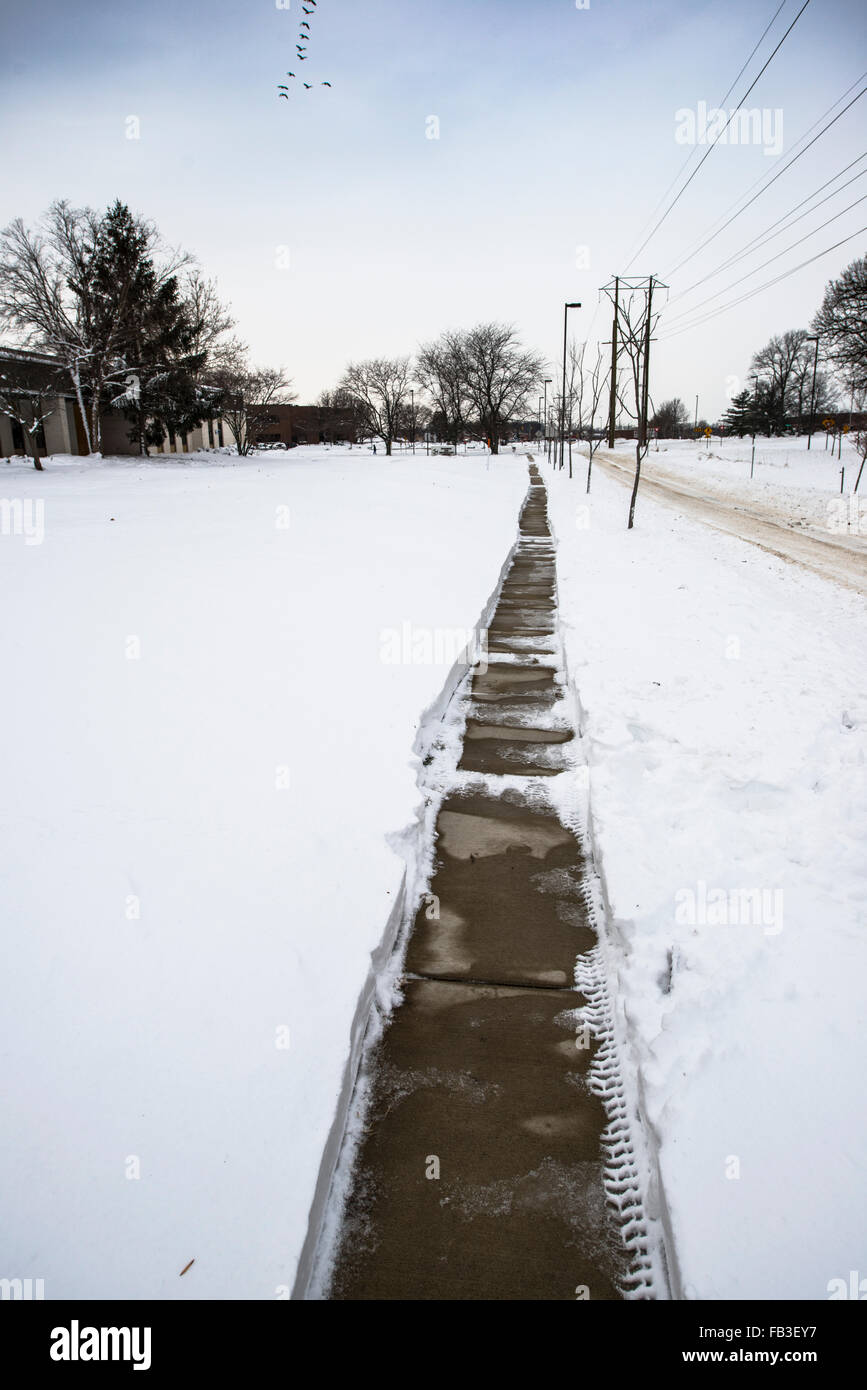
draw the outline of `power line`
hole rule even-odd
[[[759,272],[817,233],[837,220],[854,207],[867,199],[867,193],[821,224],[790,245],[721,290],[695,305],[673,317],[672,322],[687,317],[715,299],[719,297]]]
[[[710,272],[685,290],[680,292],[672,302],[676,301],[719,273],[743,258],[751,251],[780,235],[829,200],[837,195],[853,183],[867,174],[867,170],[863,170],[831,193],[776,232],[772,229],[777,227],[806,203],[810,201],[855,165],[867,158],[867,151],[830,179],[771,224],[764,232],[751,239],[741,251],[728,258],[715,270]]]
[[[725,94],[718,103],[718,107],[722,107],[768,33],[787,0],[781,0],[774,14],[746,60],[733,80]],[[643,235],[644,229],[651,223],[668,196],[698,152],[698,145],[692,149],[681,167],[657,203],[639,235]],[[626,261],[626,272],[637,257],[641,248]]]
[[[795,155],[777,172],[739,209],[716,231],[709,236],[697,247],[679,262],[669,274],[672,276],[715,239],[774,183],[824,135],[867,91],[867,85],[801,150]]]
[[[805,0],[803,5],[777,44],[753,81],[738,101],[737,106],[729,115],[725,125],[716,140],[710,144],[698,164],[668,207],[663,215],[638,249],[632,259],[636,259],[665,221],[695,177],[712,151],[721,140],[738,110],[754,88],[811,1]]]
[[[666,341],[703,324],[736,306],[747,301],[767,289],[785,280],[793,274],[866,232],[867,226],[865,226],[796,266],[767,282],[747,292],[728,304],[720,306],[691,323],[684,325],[670,334],[663,335],[659,341]]]
[[[866,70],[837,98],[831,104],[799,137],[790,149],[793,155],[803,143],[822,121],[862,82],[867,78]],[[741,195],[720,214],[710,226],[709,231],[712,232],[728,215],[732,211],[772,174],[772,169],[761,175],[748,187],[745,193]],[[675,269],[679,269],[691,256],[691,252]]]
[[[861,170],[860,174],[854,174],[852,178],[848,179],[832,192],[819,200],[814,206],[809,208],[797,217],[793,217],[791,222],[785,222],[787,218],[792,217],[792,213],[796,213],[799,207],[803,207],[803,203],[808,203],[830,183],[834,183],[839,178],[853,167],[853,164],[860,164],[860,160],[866,160],[867,156],[867,152],[858,157],[849,164],[826,182],[809,195],[796,204],[774,222],[762,232],[753,237],[743,248],[717,266],[716,270],[712,270],[695,281],[671,300],[671,304],[676,304],[687,295],[691,295],[692,291],[718,275],[722,274],[722,271],[727,270],[753,253],[760,249],[760,246],[767,246],[767,242],[772,242],[793,227],[805,217],[807,217],[834,197],[838,196],[838,193],[842,193],[844,189],[857,182],[867,174],[867,170]],[[785,227],[777,227],[780,221],[786,223]],[[776,226],[779,231],[773,231]],[[816,228],[816,231],[821,231],[821,228]]]

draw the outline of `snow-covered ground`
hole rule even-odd
[[[840,459],[835,442],[833,453],[824,431],[817,432],[808,450],[806,437],[756,438],[753,475],[751,479],[752,438],[713,438],[707,447],[688,440],[663,440],[649,449],[644,469],[647,478],[688,484],[710,497],[747,508],[798,527],[810,527],[826,533],[867,536],[867,467],[856,496],[852,497],[861,462],[854,445],[844,437]],[[635,446],[628,441],[617,441],[617,452],[629,466],[634,462]]]
[[[640,495],[635,530],[625,530],[629,494],[598,469],[589,500],[582,484],[545,468],[558,551],[561,613],[570,675],[580,701],[590,772],[591,823],[613,916],[612,966],[626,1037],[656,1141],[685,1297],[827,1299],[829,1281],[867,1267],[867,1220],[860,1195],[867,1136],[867,1088],[863,1063],[863,1003],[867,966],[867,617],[863,598]]]
[[[5,497],[0,562],[6,676],[0,696],[5,741],[1,874],[7,954],[0,987],[3,1089],[0,1150],[3,1278],[44,1278],[46,1298],[272,1298],[291,1289],[321,1159],[340,1090],[358,998],[400,887],[404,866],[392,837],[414,822],[420,801],[412,746],[423,712],[439,695],[457,653],[457,633],[476,624],[512,544],[527,482],[525,459],[374,457],[362,450],[302,449],[248,459],[50,461],[42,474],[23,464],[0,464],[0,493]]]
[[[476,623],[507,559],[527,481],[524,456],[450,458],[309,449],[239,459],[52,461],[43,475],[24,464],[0,465],[2,601],[8,672],[0,699],[6,736],[1,880],[9,961],[0,985],[4,1087],[0,1156],[4,1278],[44,1278],[46,1297],[274,1298],[290,1290],[346,1064],[355,1009],[404,875],[400,831],[416,823],[420,799],[412,748],[424,711],[441,695],[461,632]],[[867,622],[863,598],[641,496],[636,530],[625,532],[627,493],[598,469],[589,503],[582,485],[543,467],[559,549],[561,621],[590,764],[591,826],[614,922],[610,957],[627,1046],[658,1152],[685,1296],[825,1299],[829,1281],[866,1268],[867,1225],[860,1200],[867,1108],[859,1028],[866,966]],[[701,469],[706,489],[740,487],[725,471],[743,460],[703,460],[683,448],[678,469]],[[825,502],[822,455],[795,469],[800,494]],[[762,479],[771,507],[786,509],[791,480]]]

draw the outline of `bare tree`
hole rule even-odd
[[[81,310],[90,289],[86,266],[96,243],[97,219],[91,209],[74,210],[64,201],[53,204],[41,231],[29,232],[21,219],[16,219],[0,235],[0,321],[24,343],[56,355],[67,369],[75,390],[90,452],[93,448],[84,396],[84,381],[90,378],[92,346],[87,340],[86,327],[87,309]]]
[[[629,506],[627,529],[632,529],[641,473],[641,466],[649,448],[649,353],[651,337],[659,314],[653,314],[652,303],[653,276],[646,287],[629,289],[624,293],[622,285],[619,303],[618,326],[619,350],[626,363],[628,382],[622,401],[626,413],[637,421],[636,466]]]
[[[810,358],[806,345],[807,335],[805,330],[790,330],[775,336],[752,358],[751,369],[768,385],[773,427],[782,433],[787,410],[800,410],[797,393],[799,380],[803,381],[803,375],[798,367],[805,367]]]
[[[122,361],[123,333],[145,260],[153,273],[153,288],[157,291],[190,263],[190,258],[180,251],[165,252],[154,225],[137,216],[128,219],[137,241],[135,256],[113,258],[106,237],[120,206],[119,202],[103,216],[89,208],[74,209],[65,201],[56,201],[35,231],[28,230],[21,219],[16,219],[0,235],[0,322],[17,336],[22,344],[53,355],[65,368],[76,395],[89,450],[100,450],[101,416],[109,392],[128,389],[128,365]],[[160,251],[161,264],[151,266],[149,257]]]
[[[495,323],[480,325],[461,336],[467,394],[489,440],[492,454],[498,454],[500,437],[510,422],[526,413],[529,401],[544,374],[545,361],[542,357],[521,347],[513,326]]]
[[[577,343],[573,338],[569,343],[567,352],[565,377],[566,389],[565,401],[563,406],[562,425],[565,435],[568,440],[568,469],[570,480],[573,476],[572,463],[572,446],[573,434],[577,431],[579,438],[583,429],[584,383],[584,361],[586,349],[586,342]],[[559,468],[564,467],[564,461],[561,453]],[[562,375],[562,361],[560,367]]]
[[[681,438],[684,430],[689,422],[689,416],[686,408],[681,398],[677,397],[661,402],[652,415],[650,424],[662,438]]]
[[[350,394],[355,401],[360,419],[367,433],[383,440],[387,455],[391,455],[393,439],[399,435],[404,405],[409,395],[411,375],[410,358],[402,357],[393,359],[370,359],[357,363],[350,363],[341,379],[340,388]]]
[[[219,354],[219,360],[209,375],[210,382],[219,392],[220,408],[233,434],[238,455],[247,456],[255,449],[258,430],[270,419],[273,405],[289,403],[296,398],[290,382],[281,369],[251,366],[247,359],[245,346],[235,340]]]
[[[608,361],[608,354],[604,352],[601,344],[597,343],[596,357],[592,365],[586,372],[586,387],[582,388],[585,395],[589,419],[587,430],[588,454],[588,463],[586,479],[586,493],[590,492],[593,458],[604,437],[604,430],[597,433],[595,423],[596,416],[602,401],[607,392],[610,373],[610,365]]]
[[[867,388],[867,256],[851,263],[837,280],[828,283],[822,305],[813,321],[813,332],[820,334],[824,354],[839,374],[849,391],[859,392]]]
[[[433,415],[442,418],[445,429],[452,437],[456,454],[461,434],[466,429],[469,403],[467,388],[467,374],[462,334],[448,330],[434,342],[422,346],[419,351],[415,369],[416,378],[432,402]]]
[[[189,352],[196,357],[203,357],[207,361],[227,332],[236,325],[228,307],[220,300],[215,280],[206,279],[198,268],[193,268],[186,275],[181,286],[182,297],[187,310],[190,327]]]
[[[324,428],[329,419],[332,442],[344,436],[349,442],[351,447],[357,440],[359,429],[359,420],[357,404],[351,393],[342,387],[338,387],[332,390],[325,390],[320,393],[317,404],[320,412],[320,424]]]
[[[31,353],[17,353],[13,350],[5,354],[0,370],[0,412],[19,426],[25,445],[29,444],[29,450],[35,469],[43,471],[40,455],[39,435],[44,432],[44,424],[53,412],[47,406],[46,399],[55,399],[60,389],[56,380],[57,368],[55,363]]]

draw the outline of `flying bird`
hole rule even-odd
[[[312,84],[303,83],[304,87],[309,90],[312,86]]]
[[[323,81],[321,85],[324,85],[329,87],[329,89],[332,85],[331,83],[327,81]]]
[[[310,26],[308,21],[302,21],[300,27],[306,27],[309,31],[310,27]]]
[[[293,78],[295,77],[295,76],[294,72],[287,72],[286,76],[287,75],[288,75]]]
[[[288,94],[285,92],[279,92],[277,97],[281,97],[285,99],[289,100]]]

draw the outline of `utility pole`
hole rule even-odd
[[[695,404],[694,427],[694,436],[697,431],[698,411],[699,398],[698,393],[695,398]]]
[[[566,383],[567,330],[568,312],[570,308],[581,308],[580,302],[574,302],[564,304],[563,351],[562,390],[560,420],[560,450],[559,467],[561,471],[564,466],[565,442],[565,417]]]
[[[617,380],[617,366],[618,346],[617,339],[618,329],[619,277],[615,276],[614,314],[612,336],[612,351],[609,414],[608,437],[608,449],[613,451],[615,442],[616,396]]]
[[[808,431],[808,440],[807,449],[810,450],[811,446],[811,441],[814,424],[815,395],[818,355],[819,341],[819,334],[812,338],[808,337],[806,341],[814,340],[815,346],[812,380],[810,412],[810,421]]]
[[[636,469],[630,503],[628,522],[628,530],[633,528],[635,507],[640,477],[642,449],[646,452],[648,444],[649,367],[652,318],[652,299],[654,278],[652,274],[648,281],[646,311],[641,411],[639,423],[639,436],[636,461]]]

